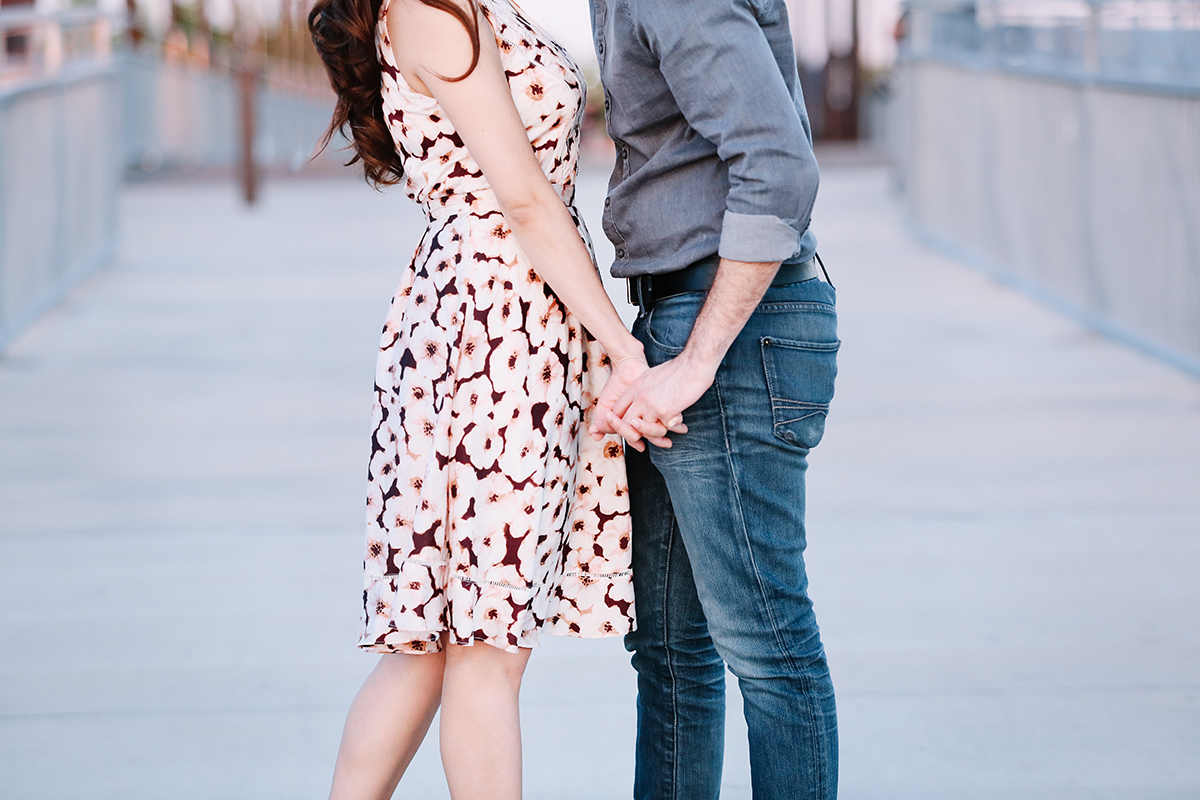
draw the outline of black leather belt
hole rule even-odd
[[[676,295],[691,292],[702,292],[710,289],[714,281],[720,261],[720,257],[715,255],[696,262],[678,271],[627,278],[628,298],[630,303],[643,309],[648,309],[657,301]],[[803,262],[783,262],[772,281],[772,286],[776,286],[808,280],[818,276],[817,258],[811,258]]]

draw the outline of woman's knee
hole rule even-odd
[[[384,681],[389,684],[418,687],[423,686],[436,689],[439,694],[445,670],[446,660],[444,652],[433,652],[422,654],[400,653],[382,654],[373,672],[372,679]]]
[[[502,682],[515,689],[519,688],[531,650],[522,648],[518,653],[511,653],[481,642],[470,645],[449,644],[445,650],[445,663],[446,681],[451,681],[460,677],[467,680],[482,682]]]

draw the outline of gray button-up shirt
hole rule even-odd
[[[811,258],[817,245],[808,227],[819,180],[808,119],[801,93],[784,0],[590,0],[609,131],[616,145],[617,156],[603,218],[604,231],[615,245],[614,277],[671,272],[714,254],[741,261],[766,262]]]

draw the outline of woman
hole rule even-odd
[[[308,22],[339,99],[329,133],[346,129],[368,179],[378,185],[403,182],[406,193],[424,208],[430,224],[397,291],[384,328],[378,365],[369,486],[363,648],[384,654],[351,706],[334,774],[332,798],[389,798],[441,705],[441,754],[451,794],[457,799],[521,797],[518,691],[525,664],[541,630],[584,637],[620,635],[633,628],[628,509],[621,444],[614,436],[595,441],[585,433],[599,383],[612,369],[611,392],[626,386],[647,369],[640,343],[625,329],[603,289],[573,199],[584,81],[568,54],[506,0],[318,0]],[[639,422],[639,434],[667,447],[667,425]]]

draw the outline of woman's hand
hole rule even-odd
[[[644,451],[643,438],[660,447],[669,448],[673,443],[665,436],[668,431],[681,434],[687,431],[680,413],[668,421],[638,419],[628,422],[614,412],[614,406],[621,397],[650,370],[642,352],[637,352],[614,359],[610,377],[597,401],[594,416],[589,430],[593,438],[598,440],[609,434],[621,435],[628,444],[638,451]]]

